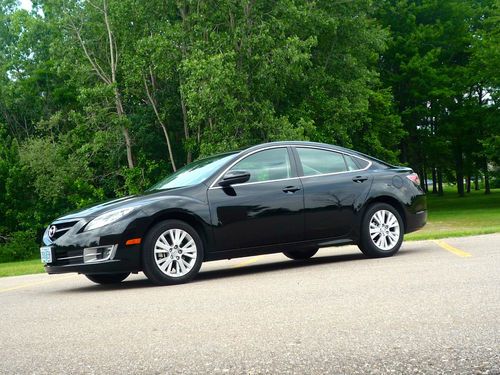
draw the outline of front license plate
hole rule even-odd
[[[41,247],[40,250],[41,258],[41,262],[45,264],[47,264],[52,262],[52,248],[50,247]]]

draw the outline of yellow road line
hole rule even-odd
[[[0,293],[29,287],[41,285],[49,283],[68,279],[76,276],[78,276],[73,274],[68,276],[62,277],[54,278],[47,280],[18,285],[17,286],[1,289],[0,288]]]
[[[469,253],[454,247],[445,242],[441,240],[433,240],[433,242],[442,248],[458,256],[463,257],[470,257],[473,255]]]
[[[250,259],[244,261],[232,266],[231,268],[237,268],[242,267],[255,263],[259,260],[260,256],[257,256]]]

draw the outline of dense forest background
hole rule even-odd
[[[493,177],[500,158],[499,91],[500,85],[500,0],[379,0],[204,0],[34,0],[31,11],[21,9],[17,0],[0,0],[0,261],[29,257],[36,251],[41,231],[56,216],[101,200],[141,192],[161,177],[204,155],[274,140],[314,140],[350,147],[397,164],[409,165],[420,174],[424,188],[441,195],[443,181],[456,183],[460,196],[472,188],[488,190],[498,179]]]

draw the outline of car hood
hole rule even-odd
[[[72,212],[57,219],[56,221],[86,218],[92,218],[109,211],[116,209],[128,207],[142,207],[150,204],[156,201],[168,198],[175,199],[177,196],[182,195],[188,188],[175,188],[173,189],[147,192],[140,195],[133,195],[111,200],[105,202]]]

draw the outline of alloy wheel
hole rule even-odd
[[[369,223],[369,230],[371,239],[376,247],[384,251],[389,251],[398,243],[400,236],[400,226],[398,220],[394,214],[387,210],[378,210],[372,216]]]
[[[154,259],[159,270],[168,276],[173,277],[180,277],[185,275],[191,271],[195,265],[198,254],[195,241],[189,233],[181,229],[169,229],[161,234],[156,241],[154,248]]]

